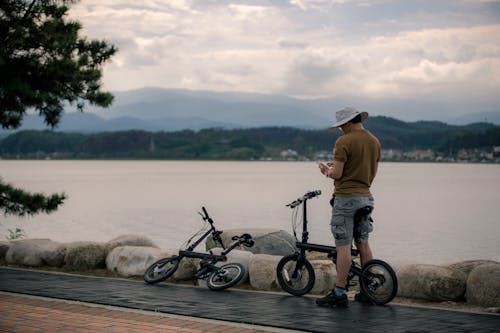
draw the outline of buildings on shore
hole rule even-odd
[[[429,162],[460,162],[483,163],[500,163],[500,146],[488,148],[461,149],[455,153],[450,153],[446,154],[434,151],[430,149],[417,149],[406,151],[395,149],[382,149],[382,161],[399,161],[404,162],[408,161]],[[333,152],[321,151],[316,152],[311,156],[306,156],[299,154],[296,150],[288,149],[280,152],[279,159],[289,161],[306,161],[310,160],[327,161],[333,159]],[[260,160],[274,160],[277,158],[267,157]]]

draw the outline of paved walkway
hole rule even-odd
[[[147,285],[143,282],[130,280],[82,276],[6,268],[0,268],[0,291],[40,296],[112,306],[224,321],[229,325],[236,323],[264,326],[275,329],[289,329],[307,332],[330,332],[334,331],[371,332],[378,331],[395,332],[498,332],[500,325],[500,316],[496,315],[478,314],[394,305],[380,306],[371,306],[352,302],[348,309],[317,308],[312,297],[295,297],[284,294],[254,292],[232,289],[219,292],[214,292],[204,288],[161,283],[157,285]],[[225,332],[242,332],[246,329],[257,330],[262,328],[232,328]],[[172,331],[184,332],[178,328],[184,326],[171,321]],[[146,314],[142,313],[139,321],[154,322]],[[200,327],[189,326],[185,327],[200,331]],[[122,319],[131,320],[130,316],[122,315]],[[102,315],[95,312],[95,316],[102,320]],[[202,332],[218,332],[214,329]],[[168,319],[162,324],[169,326]],[[93,322],[89,317],[86,322]]]
[[[194,318],[144,311],[69,301],[33,296],[0,292],[0,332],[69,332],[73,333],[96,332],[122,333],[127,332],[134,333],[153,332],[172,333],[176,332],[195,333],[230,333],[234,332],[249,333],[263,333],[276,332],[277,330],[257,326]]]

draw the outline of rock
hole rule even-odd
[[[327,260],[332,261],[330,260],[332,259],[328,258],[328,254],[323,252],[309,251],[307,254],[307,258],[309,261],[318,260]]]
[[[6,260],[5,259],[5,257],[8,250],[10,246],[10,242],[8,241],[0,241],[0,261]]]
[[[485,307],[500,307],[500,263],[486,263],[476,267],[471,271],[467,280],[467,285],[466,296],[467,302]]]
[[[467,277],[473,269],[478,266],[483,264],[490,263],[497,263],[498,265],[498,262],[490,260],[470,260],[466,261],[458,262],[450,264],[445,267],[458,270],[464,273],[465,273]]]
[[[221,235],[224,244],[227,248],[233,241],[230,239],[234,236],[239,236],[245,233],[251,234],[255,243],[253,247],[241,247],[240,250],[245,250],[257,254],[264,254],[284,256],[293,253],[296,249],[295,244],[296,240],[293,236],[284,230],[268,229],[230,229],[224,231]],[[216,244],[212,237],[208,237],[206,243],[206,249],[209,250],[216,247],[220,247],[220,245]]]
[[[72,243],[68,243],[65,258],[65,266],[71,270],[78,271],[82,271],[106,268],[106,263],[105,263],[107,252],[107,248],[104,243],[88,242],[76,242]]]
[[[195,275],[199,268],[199,265],[200,259],[192,258],[183,258],[181,261],[178,269],[171,278],[172,280],[177,281],[182,281],[193,280]]]
[[[485,312],[494,313],[500,313],[500,307],[488,307],[490,308],[485,308],[484,310]]]
[[[106,243],[106,246],[109,252],[115,248],[121,246],[125,246],[150,247],[159,248],[156,244],[148,238],[144,236],[132,235],[122,235],[111,240]]]
[[[249,278],[250,284],[254,289],[267,291],[276,290],[281,290],[276,280],[276,267],[279,261],[283,257],[264,254],[255,254],[250,258],[249,265]]]
[[[462,299],[464,295],[466,286],[466,276],[463,272],[445,267],[433,265],[405,265],[398,268],[397,273],[399,286],[398,291],[398,296],[405,297],[423,299],[433,301],[453,301]]]
[[[336,268],[334,263],[330,260],[310,260],[312,265],[315,273],[315,283],[311,292],[313,294],[324,294],[330,291],[335,287],[336,277]]]
[[[144,272],[150,265],[161,257],[161,250],[155,247],[135,246],[120,246],[113,248],[106,258],[106,266],[108,270],[116,273],[121,276],[127,277],[136,276],[143,276]]]
[[[46,266],[58,267],[63,266],[65,254],[65,247],[62,243],[55,242],[49,239],[25,239],[19,240],[11,241],[5,256],[6,263],[37,267],[38,266]]]

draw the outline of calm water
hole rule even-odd
[[[324,194],[309,203],[310,238],[313,243],[332,243],[329,225],[330,210],[328,204],[333,184],[320,174],[315,163],[309,162],[195,162],[173,161],[0,161],[0,175],[5,181],[28,190],[47,193],[66,192],[68,196],[66,203],[56,212],[49,215],[41,214],[26,218],[0,216],[0,234],[3,239],[10,229],[22,227],[30,238],[49,238],[61,242],[82,240],[107,241],[122,234],[138,234],[147,236],[164,249],[178,247],[202,226],[201,219],[197,213],[202,205],[206,206],[219,228],[275,228],[291,231],[291,210],[284,206],[309,190],[320,189]],[[382,163],[372,189],[376,199],[375,228],[371,241],[376,256],[396,264],[413,262],[439,264],[468,259],[492,259],[500,262],[500,165]]]

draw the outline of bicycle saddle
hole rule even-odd
[[[355,212],[354,219],[355,222],[359,222],[359,221],[367,216],[369,216],[373,210],[374,207],[372,206],[366,206],[359,209]]]

